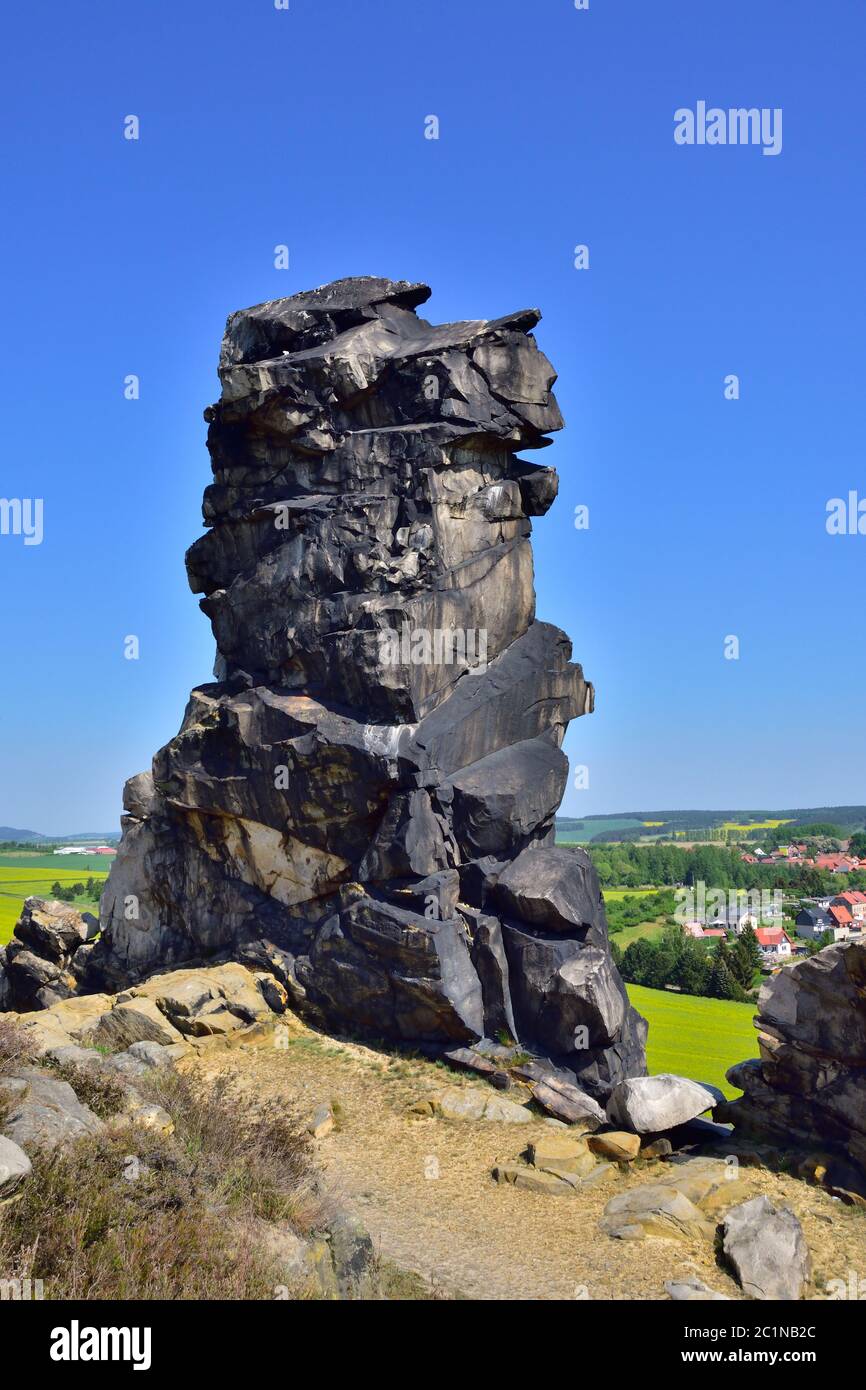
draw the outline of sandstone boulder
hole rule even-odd
[[[24,1179],[28,1177],[32,1169],[32,1164],[26,1152],[12,1139],[0,1133],[0,1202],[4,1201],[14,1194]]]
[[[86,1106],[79,1101],[72,1087],[64,1081],[52,1078],[34,1069],[23,1069],[10,1081],[0,1081],[0,1099],[6,1099],[8,1107],[3,1123],[3,1134],[30,1154],[39,1149],[50,1150],[69,1140],[100,1132],[104,1123]]]
[[[664,1073],[649,1077],[627,1078],[615,1087],[607,1103],[607,1117],[611,1124],[621,1126],[638,1134],[656,1134],[687,1122],[723,1101],[724,1097],[717,1089],[670,1074]]]
[[[794,1213],[789,1208],[777,1208],[763,1195],[745,1202],[729,1211],[724,1219],[722,1249],[744,1291],[752,1298],[771,1300],[797,1300],[801,1298],[810,1275],[810,1256],[802,1228]]]

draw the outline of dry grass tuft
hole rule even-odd
[[[18,1198],[0,1212],[0,1271],[15,1271],[18,1278],[41,1279],[48,1299],[269,1299],[287,1282],[286,1272],[256,1233],[257,1219],[284,1224],[301,1234],[323,1216],[314,1194],[309,1140],[277,1099],[256,1107],[228,1083],[205,1089],[170,1071],[145,1079],[150,1097],[170,1111],[176,1128],[171,1138],[137,1127],[106,1131],[34,1159],[34,1171]],[[86,1083],[69,1078],[83,1100],[95,1101],[91,1073],[85,1070]],[[297,1295],[310,1297],[308,1281],[298,1282]]]

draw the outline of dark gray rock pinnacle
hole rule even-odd
[[[124,837],[103,898],[102,936],[87,960],[90,987],[116,987],[178,963],[231,955],[279,974],[294,1008],[329,1026],[425,1045],[458,1045],[507,1029],[572,1071],[585,1088],[602,1097],[624,1076],[644,1074],[645,1023],[631,1008],[610,956],[603,901],[587,855],[554,847],[554,818],[568,775],[561,744],[569,720],[592,711],[593,694],[563,632],[536,619],[529,517],[545,513],[557,494],[556,472],[517,456],[544,447],[563,422],[552,390],[555,373],[532,335],[539,311],[436,326],[416,316],[427,286],[361,276],[238,312],[229,317],[220,360],[221,398],[205,412],[214,480],[203,495],[206,532],[186,554],[190,584],[212,624],[217,646],[216,680],[193,691],[179,733],[125,789]]]

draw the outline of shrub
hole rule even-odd
[[[30,1031],[26,1025],[21,1023],[15,1014],[3,1013],[0,1017],[0,1076],[8,1075],[22,1066],[30,1064],[36,1060],[36,1051]]]
[[[170,1111],[176,1130],[169,1138],[140,1127],[111,1128],[33,1159],[34,1170],[18,1198],[0,1213],[0,1269],[16,1269],[17,1277],[42,1279],[48,1299],[273,1299],[277,1285],[286,1285],[286,1273],[260,1236],[260,1220],[290,1224],[301,1235],[323,1223],[323,1206],[314,1193],[310,1142],[293,1115],[277,1102],[259,1104],[228,1082],[202,1089],[170,1069],[142,1079],[137,1088]],[[55,1068],[94,1109],[113,1105],[112,1078],[86,1068]],[[295,1296],[311,1297],[309,1281],[299,1278]]]
[[[72,1063],[60,1063],[52,1061],[47,1063],[54,1074],[71,1085],[80,1101],[87,1106],[99,1117],[105,1119],[123,1110],[128,1090],[120,1078],[99,1066],[83,1066]]]

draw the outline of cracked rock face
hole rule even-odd
[[[610,957],[602,897],[586,855],[554,848],[554,817],[568,773],[561,745],[569,720],[592,711],[593,694],[563,632],[536,619],[529,518],[545,513],[557,494],[556,472],[517,456],[545,446],[562,421],[552,390],[555,373],[532,335],[538,311],[436,326],[416,315],[430,291],[423,285],[362,276],[230,315],[220,357],[221,398],[205,412],[214,480],[204,493],[205,533],[187,552],[187,575],[217,638],[215,682],[193,690],[179,734],[126,786],[123,842],[103,898],[101,936],[88,961],[92,986],[120,987],[160,968],[223,954],[256,961],[276,974],[292,1006],[325,1023],[382,1037],[453,1046],[505,1029],[550,1055],[601,1098],[624,1077],[644,1074],[645,1023],[631,1008]]]
[[[744,1095],[716,1109],[715,1118],[731,1122],[743,1135],[823,1153],[831,1184],[866,1191],[866,944],[853,940],[834,944],[770,978],[760,990],[756,1020],[760,1058],[738,1063],[727,1072],[729,1081],[743,1090]]]

